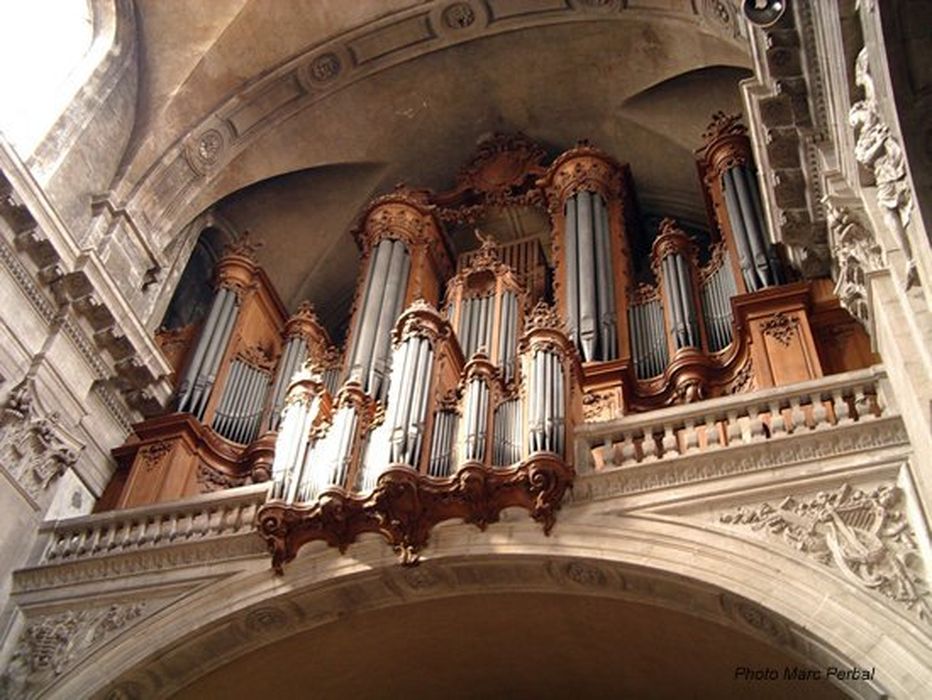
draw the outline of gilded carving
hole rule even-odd
[[[910,610],[920,619],[928,623],[932,622],[932,602],[914,532],[906,519],[903,492],[893,484],[884,484],[868,489],[857,488],[845,483],[833,492],[821,492],[810,498],[785,497],[777,506],[767,502],[753,508],[742,507],[719,516],[722,523],[734,526],[746,526],[782,541],[825,565],[833,566],[854,583],[876,591]]]

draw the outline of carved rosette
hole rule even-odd
[[[294,559],[299,549],[308,542],[321,540],[343,552],[363,533],[380,533],[393,548],[404,565],[417,564],[434,526],[443,521],[459,518],[484,530],[491,523],[498,521],[501,511],[512,506],[527,509],[533,519],[542,524],[545,534],[549,534],[566,491],[570,488],[575,474],[572,468],[553,455],[540,454],[532,460],[508,469],[489,469],[475,464],[465,466],[453,476],[441,479],[421,474],[407,468],[390,468],[380,476],[372,493],[364,496],[333,489],[326,491],[316,503],[308,505],[289,505],[271,501],[260,508],[257,517],[259,533],[267,543],[275,571],[282,575],[284,564]]]
[[[735,166],[746,165],[751,162],[751,146],[746,127],[740,123],[740,115],[729,115],[721,111],[712,114],[712,121],[702,135],[704,144],[697,152],[705,167],[707,184],[711,185],[718,182],[725,171]]]
[[[543,178],[539,179],[537,185],[544,191],[548,208],[553,217],[560,214],[567,199],[578,191],[587,190],[599,193],[606,202],[616,199],[622,184],[622,167],[614,158],[583,141],[574,148],[564,153],[554,161]]]

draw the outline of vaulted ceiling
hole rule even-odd
[[[347,307],[355,278],[356,256],[348,232],[364,202],[401,181],[437,189],[449,187],[458,168],[469,159],[478,141],[494,132],[523,132],[555,155],[583,137],[631,166],[642,210],[701,223],[705,212],[692,155],[712,111],[740,111],[739,81],[749,75],[750,59],[731,3],[706,0],[498,0],[462,2],[299,0],[223,0],[186,4],[184,13],[163,0],[136,0],[141,69],[136,124],[121,170],[122,189],[159,192],[173,150],[192,153],[206,174],[171,212],[167,241],[208,208],[237,230],[249,229],[266,242],[259,255],[289,308],[309,297],[333,326]]]

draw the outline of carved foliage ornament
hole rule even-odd
[[[62,612],[42,617],[28,623],[19,638],[6,671],[0,679],[0,693],[6,697],[21,697],[29,695],[63,673],[77,659],[85,655],[141,616],[145,608],[146,603],[138,602],[126,604],[114,604],[101,608]]]
[[[932,603],[913,531],[904,514],[904,493],[897,487],[888,483],[865,491],[846,484],[831,492],[821,492],[808,499],[800,499],[790,496],[775,506],[766,502],[752,510],[742,507],[720,516],[720,521],[728,525],[745,526],[781,539],[787,544],[826,565],[837,567],[848,579],[861,586],[875,590],[905,607],[926,623],[932,623]]]
[[[799,319],[795,316],[790,316],[781,312],[779,312],[762,323],[761,328],[763,335],[772,337],[778,342],[785,347],[789,346],[793,339],[797,335],[799,328]]]
[[[459,518],[484,530],[489,524],[497,521],[502,510],[509,507],[523,507],[543,526],[545,534],[549,534],[566,491],[571,487],[575,471],[554,455],[539,454],[514,468],[490,470],[477,465],[464,467],[451,477],[440,479],[400,467],[390,468],[379,477],[376,487],[370,495],[351,494],[339,488],[327,489],[313,505],[291,505],[272,500],[261,507],[257,515],[259,533],[265,540],[272,556],[272,567],[281,575],[284,564],[294,559],[299,549],[307,542],[321,540],[343,552],[364,532],[380,533],[397,553],[402,564],[416,564],[434,526],[442,521]]]
[[[0,463],[34,501],[39,501],[52,483],[76,463],[78,454],[84,447],[58,427],[58,413],[52,413],[44,417],[38,409],[32,381],[27,379],[12,389],[0,413]]]

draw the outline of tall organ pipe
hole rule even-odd
[[[221,312],[219,335],[215,336],[206,354],[200,378],[197,380],[200,386],[192,400],[192,413],[199,419],[203,418],[204,412],[223,356],[226,350],[238,312],[238,301],[234,292],[227,289],[227,305]]]
[[[403,301],[404,286],[410,265],[408,253],[401,241],[393,241],[387,281],[378,317],[378,324],[372,354],[368,384],[364,387],[374,398],[382,398],[384,394],[384,379],[387,371],[391,331],[400,312]]]
[[[357,312],[359,316],[358,331],[354,337],[350,366],[350,378],[357,378],[361,383],[368,381],[369,362],[378,322],[378,316],[384,295],[386,279],[392,250],[392,240],[384,239],[376,246],[367,276],[367,282],[363,304]]]
[[[189,406],[188,402],[192,395],[203,361],[205,354],[210,346],[216,331],[222,308],[226,305],[226,301],[229,290],[221,288],[214,296],[209,313],[199,337],[195,352],[179,387],[178,411],[185,411]]]
[[[565,225],[566,273],[564,281],[566,285],[567,313],[569,326],[568,330],[570,338],[574,345],[578,344],[580,323],[579,315],[577,233],[577,205],[575,196],[568,198],[565,207]]]
[[[599,266],[598,284],[599,300],[599,311],[601,326],[602,360],[616,359],[617,355],[617,327],[614,288],[614,274],[611,263],[610,226],[607,208],[600,195],[595,195],[594,200],[597,205],[596,232],[597,254]]]
[[[267,423],[267,430],[276,430],[279,424],[281,410],[288,384],[291,378],[307,358],[307,347],[306,340],[297,334],[289,338],[276,370],[276,375],[272,391],[272,400]]]
[[[739,266],[748,291],[753,292],[761,288],[754,269],[752,257],[748,240],[748,234],[737,196],[733,173],[730,168],[722,174],[722,185],[724,192],[729,219],[738,255]]]
[[[578,261],[579,265],[578,279],[579,287],[579,333],[584,359],[588,361],[596,359],[596,346],[597,338],[596,321],[597,311],[596,290],[593,282],[596,277],[594,262],[592,204],[593,194],[587,191],[580,191],[577,196]]]
[[[692,287],[686,261],[682,254],[676,253],[672,255],[679,283],[679,292],[686,325],[688,345],[692,347],[699,347],[700,343],[695,309],[692,299]]]

